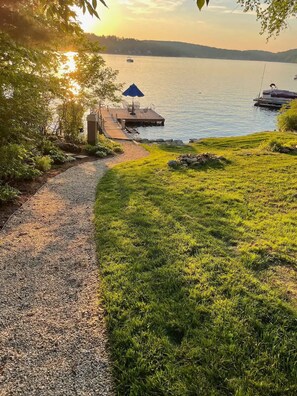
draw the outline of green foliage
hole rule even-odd
[[[117,395],[187,395],[216,396],[239,395],[251,396],[284,395],[293,396],[297,393],[296,290],[293,294],[288,281],[280,276],[275,283],[268,277],[280,273],[291,273],[293,283],[297,264],[296,157],[259,151],[259,144],[267,145],[273,138],[286,144],[296,137],[292,133],[262,133],[244,137],[212,139],[206,139],[190,146],[168,150],[165,146],[150,146],[151,157],[118,166],[109,171],[99,183],[95,210],[96,216],[96,236],[102,282],[102,298],[105,305]],[[168,168],[167,162],[183,152],[201,153],[209,151],[230,159],[229,167],[173,171]]]
[[[10,0],[1,0],[0,9],[0,15],[1,29],[12,36],[13,38],[23,42],[46,42],[60,32],[72,34],[81,34],[82,30],[77,22],[77,13],[74,7],[80,8],[85,15],[86,12],[93,16],[99,18],[96,8],[100,2],[106,6],[105,0],[62,0],[55,0],[51,1],[43,0],[36,0],[32,1],[20,0],[16,1]]]
[[[58,91],[58,80],[53,74],[57,59],[46,51],[39,51],[26,48],[18,45],[6,36],[0,32],[0,117],[1,121],[0,128],[0,144],[3,145],[9,143],[21,143],[30,139],[37,139],[46,128],[51,118],[51,112],[49,105],[54,96],[54,93]]]
[[[282,1],[278,0],[266,0],[262,1],[258,0],[237,0],[237,3],[242,7],[244,12],[252,12],[256,14],[257,20],[259,20],[261,24],[261,33],[267,32],[269,38],[274,35],[278,35],[282,29],[287,28],[287,21],[291,18],[295,18],[297,15],[297,5],[296,1],[292,0],[286,0]],[[209,5],[209,0],[197,0],[197,5],[200,11],[205,4]]]
[[[0,183],[4,181],[27,180],[31,180],[41,175],[41,172],[35,168],[35,163],[31,159],[32,155],[30,150],[21,145],[11,144],[0,147]]]
[[[79,137],[80,129],[84,125],[82,120],[85,110],[83,103],[74,99],[69,100],[65,100],[62,104],[58,106],[58,113],[59,117],[60,131],[64,136],[67,142],[76,143],[79,141]]]
[[[264,144],[261,145],[260,148],[265,149],[272,152],[281,152],[283,148],[284,147],[282,142],[276,139],[272,139],[267,142],[265,140]]]
[[[36,156],[34,159],[35,165],[37,169],[43,172],[45,172],[51,169],[52,160],[50,156]]]
[[[105,151],[99,150],[97,151],[96,151],[95,155],[100,158],[104,158],[108,155]]]
[[[121,101],[117,94],[122,87],[122,85],[116,82],[118,71],[114,71],[110,67],[106,67],[105,61],[98,53],[97,47],[96,43],[89,44],[77,52],[75,57],[76,65],[76,70],[70,74],[70,77],[75,80],[80,87],[81,92],[83,92],[85,100],[88,102],[89,106],[96,105],[101,101],[108,100],[112,102],[116,102]],[[95,49],[92,49],[93,45]]]
[[[20,192],[16,189],[6,184],[7,185],[0,185],[0,203],[6,203],[15,199],[19,196]]]
[[[207,5],[209,4],[209,0],[196,0],[197,5],[200,11],[202,9],[206,2],[206,6]]]
[[[293,100],[287,105],[283,106],[279,115],[278,116],[277,120],[278,124],[278,129],[281,131],[297,131],[297,100]]]
[[[86,145],[85,144],[84,149],[88,154],[97,156],[100,158],[106,157],[108,155],[113,155],[116,153],[122,153],[123,151],[122,147],[118,144],[109,139],[104,138],[106,137],[99,136],[98,143],[95,145]]]
[[[37,146],[43,155],[48,155],[52,160],[53,164],[62,164],[66,162],[66,157],[63,153],[62,150],[57,147],[54,143],[47,139],[43,139],[41,143]]]
[[[113,148],[113,151],[116,153],[120,154],[124,152],[122,147],[121,146],[117,146]]]
[[[34,167],[34,166],[26,164],[23,164],[19,169],[17,173],[14,177],[15,180],[29,180],[27,181],[33,180],[38,177],[42,174],[42,172]]]
[[[123,146],[122,148],[121,144],[117,143],[110,139],[108,139],[103,135],[99,135],[98,141],[99,139],[99,143],[102,147],[102,145],[112,150],[117,153],[123,153]]]
[[[24,161],[28,155],[28,151],[22,146],[15,144],[0,146],[0,180],[16,179],[16,178],[20,177],[22,173],[25,166]]]
[[[53,114],[59,113],[60,121],[60,131],[67,141],[80,142],[79,129],[82,125],[82,118],[87,106],[95,100],[91,88],[82,82],[90,76],[90,71],[94,70],[93,62],[101,70],[96,70],[96,76],[100,78],[100,82],[96,86],[96,104],[100,99],[100,93],[106,98],[111,98],[116,88],[114,81],[116,74],[109,69],[104,67],[104,63],[98,52],[98,46],[87,43],[78,24],[73,6],[76,6],[96,17],[97,0],[70,0],[64,1],[56,0],[51,2],[40,0],[27,2],[23,0],[15,2],[11,0],[3,0],[0,5],[0,20],[1,24],[0,35],[0,146],[9,150],[10,145],[17,144],[21,147],[29,142],[33,146],[38,146],[41,137],[50,129],[52,124]],[[83,66],[75,73],[57,74],[63,56],[57,51],[58,41],[63,44],[65,40],[75,42],[80,51],[79,59],[84,57]],[[9,161],[0,172],[4,178],[19,178],[23,170],[26,175],[33,174],[32,165],[26,163],[17,155],[15,160]],[[65,162],[65,158],[58,149],[51,147],[45,154],[50,155],[56,164]],[[72,87],[81,81],[82,84],[75,100]],[[44,163],[41,168],[48,168]],[[104,0],[99,1],[105,5]]]

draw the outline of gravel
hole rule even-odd
[[[123,142],[125,153],[114,158],[80,164],[51,179],[10,218],[0,234],[0,395],[47,396],[71,395],[87,396],[114,395],[113,389],[103,308],[98,303],[98,294],[100,290],[92,220],[96,185],[108,168],[118,163],[143,157],[149,154],[141,147],[131,142]]]

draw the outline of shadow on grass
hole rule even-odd
[[[230,241],[238,237],[222,198],[218,196],[210,201],[204,191],[187,194],[177,188],[173,190],[160,181],[146,177],[146,188],[134,176],[114,169],[104,177],[97,192],[96,215],[97,243],[103,282],[103,289],[114,369],[118,394],[125,395],[229,395],[234,394],[257,395],[293,395],[296,390],[296,369],[294,365],[295,325],[296,316],[242,266],[230,246]]]

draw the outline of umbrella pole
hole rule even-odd
[[[135,115],[134,101],[134,97],[132,100],[132,113],[130,114]]]

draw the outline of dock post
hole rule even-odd
[[[87,140],[88,144],[95,145],[97,144],[98,140],[98,118],[97,114],[93,113],[92,113],[87,116]]]
[[[121,126],[122,130],[125,130],[126,126],[126,120],[125,119],[121,119]]]

